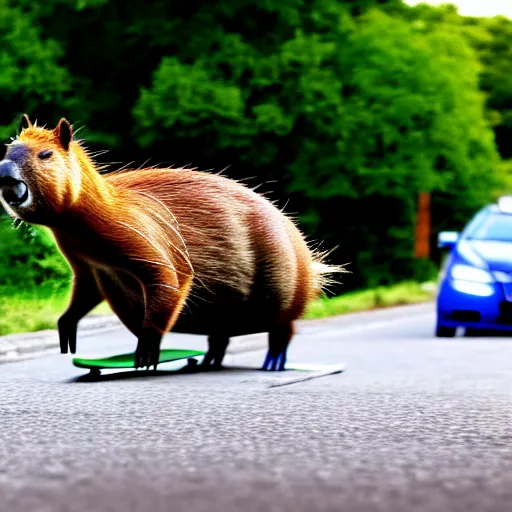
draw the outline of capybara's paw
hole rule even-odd
[[[58,320],[58,328],[60,344],[61,354],[68,354],[68,346],[71,353],[74,354],[76,353],[77,325],[77,321],[73,318],[68,313],[64,313]]]
[[[270,350],[267,354],[263,364],[260,370],[267,371],[284,371],[286,362],[287,351],[286,349],[278,353],[272,353]]]
[[[215,356],[215,354],[208,351],[204,357],[200,365],[200,371],[213,371],[222,369],[222,360]]]
[[[143,334],[139,337],[135,357],[135,368],[147,368],[148,371],[152,366],[156,371],[159,360],[160,350],[160,342],[161,338],[150,334]]]
[[[208,338],[208,342],[209,348],[200,365],[201,371],[221,370],[223,361],[229,341],[229,337],[225,336],[211,335]]]

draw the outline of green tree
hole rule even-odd
[[[229,175],[238,178],[254,177],[254,184],[277,181],[262,187],[283,205],[290,199],[287,211],[295,212],[312,238],[325,240],[325,247],[340,246],[333,258],[340,263],[351,261],[352,286],[408,277],[413,273],[412,240],[416,193],[421,190],[433,192],[436,229],[461,223],[497,189],[497,152],[478,88],[480,71],[477,57],[468,45],[485,47],[489,30],[463,23],[454,8],[408,8],[399,0],[223,0],[219,2],[171,2],[165,0],[143,3],[133,0],[20,0],[1,6],[4,62],[10,62],[3,80],[3,134],[11,135],[20,110],[51,123],[63,115],[84,128],[83,136],[92,147],[112,149],[108,160],[127,162],[133,160],[196,165],[205,169],[230,167]]]
[[[505,159],[512,159],[512,147],[510,143],[512,131],[512,50],[509,43],[512,33],[512,20],[502,16],[489,17],[471,17],[459,15],[456,7],[448,4],[439,6],[433,6],[426,4],[421,4],[411,8],[400,8],[395,10],[397,14],[411,23],[420,24],[426,28],[437,30],[441,29],[447,32],[456,32],[463,35],[476,52],[481,64],[479,79],[479,88],[484,93],[486,101],[485,115],[488,122],[493,128],[496,142],[500,155]],[[509,168],[508,164],[503,169]]]
[[[505,158],[512,158],[512,147],[509,142],[512,136],[512,49],[510,45],[510,40],[512,36],[512,20],[503,16],[489,17],[471,17],[459,15],[457,10],[453,5],[432,6],[425,4],[409,9],[400,8],[400,15],[412,23],[422,23],[427,27],[438,29],[442,26],[445,31],[455,31],[463,35],[477,53],[481,63],[480,82],[480,88],[486,95],[487,116],[494,129],[500,154]]]
[[[479,67],[477,57],[461,35],[440,28],[433,30],[372,10],[356,19],[338,2],[316,2],[309,16],[299,16],[291,36],[278,42],[272,52],[262,53],[260,46],[250,45],[237,35],[224,34],[215,54],[186,63],[176,58],[164,58],[154,76],[152,86],[143,90],[134,112],[141,132],[140,141],[151,145],[170,137],[196,141],[210,155],[230,149],[257,170],[260,176],[273,176],[277,165],[288,192],[294,194],[305,213],[303,220],[314,234],[331,242],[348,240],[337,257],[351,260],[357,270],[380,279],[410,271],[416,194],[421,190],[434,192],[440,216],[452,222],[466,217],[487,200],[495,184],[497,157],[492,134],[483,115],[483,98],[478,89]]]
[[[63,49],[56,40],[42,38],[41,27],[34,23],[34,18],[18,4],[1,0],[0,5],[0,67],[2,71],[0,75],[0,139],[4,140],[16,133],[20,123],[20,113],[36,110],[42,112],[51,110],[61,103],[70,88],[70,77],[65,68],[58,63],[63,54]]]

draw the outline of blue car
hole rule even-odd
[[[450,252],[441,272],[440,286],[437,299],[436,337],[454,337],[458,327],[466,328],[466,332],[473,330],[512,330],[512,196],[500,197],[497,204],[488,205],[477,213],[460,234],[456,232],[440,232],[438,239],[438,246],[449,250]]]

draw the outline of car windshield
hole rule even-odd
[[[492,214],[487,216],[480,222],[471,229],[467,236],[468,239],[479,240],[500,241],[507,242],[512,242],[512,215],[502,214]]]

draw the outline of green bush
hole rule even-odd
[[[12,220],[4,216],[0,220],[0,287],[11,287],[15,286],[21,291],[45,284],[47,287],[51,282],[53,290],[64,290],[69,287],[71,272],[69,265],[56,246],[50,231],[45,228],[32,226],[21,223],[16,227]]]

